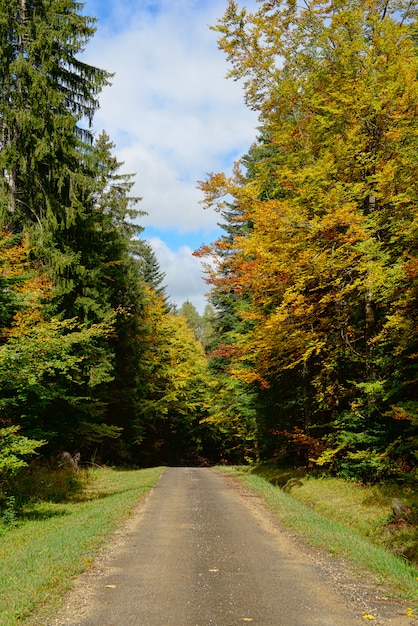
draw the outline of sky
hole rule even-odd
[[[115,155],[124,163],[121,173],[136,173],[132,195],[142,197],[139,209],[148,212],[138,221],[145,229],[141,236],[152,245],[165,278],[164,283],[169,300],[180,307],[187,299],[202,313],[206,302],[207,285],[204,281],[200,261],[191,253],[203,244],[211,243],[220,235],[219,214],[201,207],[202,195],[196,185],[211,172],[230,172],[234,162],[247,152],[257,135],[257,116],[244,105],[242,84],[225,78],[228,68],[224,53],[217,48],[218,34],[209,29],[223,16],[228,0],[85,0],[83,13],[98,19],[96,34],[87,45],[83,57],[85,62],[113,73],[112,86],[104,89],[100,97],[100,108],[94,119],[93,129],[97,134],[105,130],[115,145]],[[248,9],[255,8],[256,0],[242,2]]]

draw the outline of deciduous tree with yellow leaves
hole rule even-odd
[[[416,394],[417,224],[418,108],[417,3],[403,0],[311,0],[299,5],[292,1],[263,2],[253,15],[230,0],[226,13],[215,28],[221,35],[219,42],[232,66],[229,76],[244,80],[246,103],[260,114],[260,138],[250,152],[251,158],[229,178],[218,174],[201,184],[208,204],[220,207],[223,197],[231,195],[249,229],[237,228],[229,242],[223,238],[201,253],[225,258],[225,247],[230,249],[227,273],[211,273],[214,296],[227,288],[246,301],[240,316],[252,326],[236,340],[230,368],[233,375],[264,388],[268,430],[281,433],[278,440],[288,440],[293,428],[309,432],[320,445],[306,452],[313,460],[348,476],[377,476],[409,470],[415,465],[417,410]]]

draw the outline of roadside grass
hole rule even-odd
[[[64,479],[57,474],[53,479],[50,472],[40,472],[44,480],[50,480],[51,500],[33,502],[22,507],[13,523],[0,526],[0,626],[12,626],[22,623],[36,609],[54,604],[71,585],[71,579],[91,565],[94,556],[123,519],[127,518],[135,505],[146,495],[159,479],[164,468],[120,471],[105,469],[83,470],[74,475],[74,484],[66,501],[59,501],[65,494]],[[36,472],[32,479],[36,485],[39,476]],[[43,494],[48,491],[48,485],[43,485]],[[57,480],[63,484],[57,488]]]
[[[417,494],[407,489],[405,493],[399,493],[399,488],[368,486],[333,478],[315,478],[306,476],[302,470],[290,471],[267,466],[251,466],[236,468],[220,467],[219,469],[239,478],[245,486],[260,494],[283,524],[297,535],[303,536],[310,545],[326,549],[330,554],[348,559],[357,569],[365,573],[370,572],[375,582],[391,590],[393,594],[414,604],[414,608],[418,608],[418,570],[403,557],[391,552],[390,548],[397,550],[400,544],[405,548],[405,542],[396,537],[396,528],[391,531],[386,528],[391,525],[391,498],[396,496],[412,507],[416,501]],[[383,542],[382,537],[391,533],[392,538]],[[405,532],[416,533],[416,527],[412,526]],[[398,535],[404,531],[400,527]]]
[[[368,485],[333,477],[316,477],[301,469],[292,471],[269,465],[257,465],[250,471],[274,484],[278,485],[285,491],[311,508],[348,526],[363,536],[367,537],[377,545],[382,546],[398,556],[409,561],[413,566],[418,568],[418,490],[410,484],[403,485],[391,483]],[[392,512],[392,500],[398,498],[411,509],[409,524],[400,520],[396,520]]]

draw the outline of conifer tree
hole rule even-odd
[[[56,0],[46,3],[41,0],[1,0],[0,5],[0,48],[2,52],[0,64],[0,182],[7,195],[7,202],[2,205],[2,220],[19,229],[35,224],[40,230],[39,236],[44,242],[48,232],[64,228],[73,223],[76,215],[83,211],[83,142],[91,143],[91,134],[80,125],[85,121],[89,123],[98,107],[98,95],[110,76],[107,72],[85,64],[77,58],[94,32],[94,20],[81,14],[82,4],[73,0]]]
[[[157,256],[151,245],[146,240],[138,239],[131,242],[131,252],[134,257],[138,259],[138,266],[145,282],[154,292],[166,300],[166,287],[163,282],[165,278],[165,273],[161,271]]]

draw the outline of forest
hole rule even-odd
[[[238,464],[267,461],[369,482],[416,480],[418,453],[417,344],[418,280],[417,242],[418,210],[418,3],[413,0],[308,0],[300,5],[293,0],[263,1],[254,14],[230,0],[223,17],[214,25],[233,80],[242,81],[246,105],[259,113],[258,135],[230,174],[213,172],[200,182],[204,207],[217,209],[223,236],[195,252],[205,267],[210,302],[201,316],[189,301],[178,309],[169,301],[155,253],[142,236],[140,199],[131,195],[135,174],[123,174],[116,147],[105,130],[97,136],[90,130],[102,89],[112,81],[108,71],[85,64],[79,57],[95,31],[95,19],[82,14],[82,4],[73,0],[0,0],[0,409],[0,489],[6,493],[8,479],[29,463],[48,463],[65,451],[85,462],[125,466]]]

